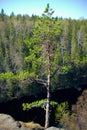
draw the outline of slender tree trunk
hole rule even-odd
[[[45,122],[45,128],[48,128],[49,127],[49,123],[50,113],[50,75],[48,75],[48,81],[47,94],[47,102],[46,109]]]
[[[48,79],[47,92],[47,102],[46,109],[45,122],[45,128],[48,128],[49,126],[50,112],[50,87],[51,79],[50,81],[51,77],[50,79],[51,75],[51,66],[50,53],[50,44],[48,40],[48,47],[47,51],[48,55],[47,53],[48,57]]]

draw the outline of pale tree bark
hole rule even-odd
[[[49,126],[50,112],[50,92],[51,78],[51,60],[50,47],[50,43],[48,38],[47,45],[48,43],[47,47],[47,51],[48,63],[48,73],[47,86],[47,100],[46,109],[45,122],[45,128],[48,128]]]
[[[50,113],[50,75],[48,75],[48,80],[47,93],[47,102],[46,109],[45,122],[45,128],[48,128],[49,126]]]

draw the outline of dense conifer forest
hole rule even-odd
[[[49,7],[48,3],[42,16],[38,16],[34,15],[30,16],[26,14],[27,15],[20,15],[22,14],[15,15],[13,11],[10,16],[6,15],[4,9],[1,10],[0,15],[0,96],[1,112],[4,112],[4,110],[9,114],[8,110],[12,107],[11,112],[19,119],[17,112],[19,112],[20,117],[24,118],[24,114],[23,110],[34,111],[33,116],[39,117],[40,115],[37,110],[42,112],[42,108],[47,111],[45,115],[43,111],[41,125],[45,124],[45,128],[49,127],[50,123],[56,123],[63,126],[63,128],[74,130],[72,129],[81,130],[86,130],[87,128],[86,123],[87,119],[86,114],[87,107],[86,98],[87,90],[83,90],[87,88],[87,19],[76,19],[57,17],[53,17],[54,11]],[[25,99],[27,95],[30,103],[26,103]],[[19,108],[15,111],[15,106],[16,102]],[[3,108],[6,104],[8,109]],[[50,95],[52,95],[51,99],[54,101],[50,100]],[[36,111],[36,115],[34,114]]]
[[[45,35],[44,37],[37,34],[38,28],[37,24],[38,25],[43,26],[41,27],[45,29],[45,33],[47,31],[45,27],[46,21],[45,15],[41,17],[33,15],[32,16],[26,15],[20,15],[22,14],[15,15],[13,11],[10,16],[6,15],[5,11],[2,9],[0,13],[0,101],[7,100],[15,98],[19,98],[25,95],[36,95],[41,93],[42,92],[46,93],[46,89],[42,86],[44,85],[39,85],[38,82],[31,82],[30,77],[39,80],[37,79],[47,80],[47,64],[46,51],[47,50],[43,49],[43,53],[41,50],[43,46],[43,41],[45,41]],[[85,19],[79,19],[77,20],[69,18],[70,19],[65,19],[58,17],[52,17],[51,20],[51,31],[53,27],[55,32],[51,32],[53,37],[51,40],[53,44],[52,49],[51,47],[52,52],[51,61],[52,64],[51,69],[51,91],[55,91],[59,89],[72,87],[79,88],[82,84],[87,84],[87,79],[86,81],[87,75],[87,20]],[[41,25],[40,21],[45,24]],[[36,28],[37,31],[35,31],[35,26]],[[36,35],[38,37],[33,37]]]

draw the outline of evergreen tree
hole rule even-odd
[[[33,30],[32,34],[32,38],[30,38],[30,41],[25,41],[26,45],[27,43],[29,47],[29,56],[25,59],[29,64],[29,71],[31,71],[41,78],[42,76],[42,80],[44,84],[44,76],[47,81],[46,85],[47,91],[47,99],[46,112],[45,123],[45,127],[46,129],[49,125],[50,111],[50,93],[51,81],[52,67],[54,68],[56,67],[54,67],[56,63],[57,68],[58,62],[56,60],[53,59],[57,58],[58,54],[57,54],[58,45],[57,40],[61,32],[61,30],[58,22],[54,21],[56,20],[52,18],[52,14],[55,12],[51,9],[50,8],[48,3],[47,6],[45,10],[43,15],[42,16],[37,22]],[[43,69],[45,73],[41,76],[38,70],[39,68],[43,73]],[[37,82],[39,81],[41,80],[37,80]],[[55,51],[56,53],[54,53]],[[55,60],[55,63],[54,62]]]
[[[3,8],[1,11],[1,16],[3,22],[4,20],[4,15],[5,17],[4,10]]]

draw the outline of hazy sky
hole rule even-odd
[[[15,15],[20,14],[27,14],[31,16],[32,14],[41,15],[43,12],[47,4],[48,3],[49,3],[51,8],[55,11],[54,16],[62,17],[61,16],[64,18],[69,18],[69,17],[77,19],[81,17],[83,17],[87,19],[87,0],[0,0],[0,11],[3,7],[5,13],[8,15],[10,15],[12,11],[13,11]]]

